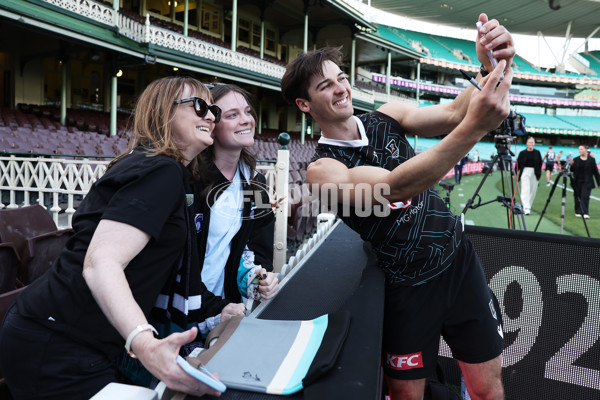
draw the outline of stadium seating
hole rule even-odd
[[[522,113],[522,115],[526,117],[526,125],[533,127],[542,128],[569,129],[577,129],[578,127],[570,123],[558,118],[545,114]]]
[[[594,52],[584,53],[579,53],[579,55],[586,59],[589,63],[589,68],[595,72],[596,74],[600,74],[600,51],[592,51]]]
[[[68,110],[68,126],[61,125],[59,121],[52,121],[44,116],[39,118],[33,113],[37,106],[20,104],[16,110],[5,108],[0,108],[0,151],[17,153],[52,154],[67,156],[92,156],[96,155],[107,156],[115,156],[122,153],[127,148],[128,136],[126,132],[127,115],[119,115],[117,122],[117,136],[108,137],[109,113],[90,110]],[[47,107],[42,112],[53,118],[57,118],[58,109]]]
[[[17,285],[16,280],[17,274],[20,264],[20,260],[12,243],[6,242],[8,243],[0,243],[0,293],[4,293],[16,289]]]
[[[587,130],[598,131],[600,128],[600,117],[582,116],[571,116],[557,115],[556,118],[561,120],[578,128],[583,130]]]
[[[11,242],[21,260],[17,276],[20,281],[27,285],[46,271],[58,256],[62,250],[66,241],[73,234],[73,229],[58,229],[49,213],[40,204],[12,209],[0,209],[0,243]]]

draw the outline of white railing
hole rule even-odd
[[[14,208],[36,204],[40,204],[49,210],[57,227],[66,228],[72,226],[72,217],[76,210],[76,203],[86,195],[94,182],[103,175],[110,160],[51,158],[38,157],[0,156],[0,208]],[[265,175],[271,199],[283,199],[275,213],[276,223],[274,250],[274,265],[278,273],[286,261],[287,245],[287,223],[288,207],[287,200],[289,168],[289,150],[278,150],[278,162],[262,163],[256,169]],[[58,220],[61,213],[67,215],[66,224]]]
[[[121,13],[116,13],[116,28],[120,34],[136,42],[152,44],[186,53],[191,55],[208,59],[237,68],[257,73],[279,79],[283,76],[286,68],[265,60],[231,50],[208,42],[155,26],[151,25],[149,15],[146,15],[144,24]],[[113,27],[115,26],[115,9],[91,0],[42,0],[52,5],[59,7],[97,22]],[[412,102],[404,98],[375,92],[369,93],[361,92],[357,89],[353,93],[353,97],[371,104],[377,101],[384,102],[393,101]]]
[[[151,25],[148,14],[144,24],[125,15],[118,13],[116,20],[118,32],[124,36],[139,43],[149,43],[195,56],[206,58],[225,64],[250,71],[277,78],[281,78],[285,72],[285,68],[265,60],[260,59],[172,31]],[[103,24],[113,27],[115,26],[115,10],[111,7],[88,0],[43,0],[48,3]]]
[[[91,19],[98,22],[108,25],[114,25],[114,10],[111,8],[92,0],[43,0],[48,3],[67,10],[71,12]]]
[[[31,157],[1,156],[0,161],[0,208],[15,208],[36,203],[46,207],[46,204],[51,203],[49,209],[57,226],[59,226],[59,213],[64,211],[67,216],[67,227],[71,227],[72,217],[75,211],[74,205],[76,196],[84,197],[93,183],[105,172],[108,161],[100,161],[88,159],[79,160],[37,157]],[[8,192],[8,205],[1,202],[6,198]],[[17,197],[22,195],[22,199]]]
[[[270,62],[238,52],[194,38],[180,34],[176,32],[150,25],[148,17],[145,27],[145,41],[165,48],[169,48],[177,51],[212,60],[217,62],[280,79],[285,72],[285,68]]]
[[[118,18],[118,25],[119,33],[124,36],[132,40],[139,42],[145,37],[145,25],[123,14],[119,13]]]

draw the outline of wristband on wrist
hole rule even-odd
[[[482,77],[484,77],[488,75],[489,75],[489,73],[482,64],[480,67],[480,73]]]
[[[143,324],[137,326],[128,336],[126,340],[125,346],[124,346],[129,356],[133,358],[137,358],[131,349],[132,342],[137,335],[145,331],[151,331],[154,335],[158,336],[158,332],[152,325],[148,324]]]

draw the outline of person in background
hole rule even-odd
[[[540,152],[534,148],[535,144],[535,140],[532,136],[527,139],[527,148],[519,153],[517,160],[516,167],[518,174],[521,187],[520,193],[521,201],[525,215],[530,214],[537,190],[538,184],[541,177],[542,158]]]
[[[552,148],[551,144],[548,148],[548,150],[544,156],[542,162],[546,161],[545,167],[547,183],[546,185],[547,187],[551,185],[551,181],[550,183],[552,173],[554,169],[555,162],[557,161],[557,156],[552,149]]]
[[[179,324],[185,326],[187,321],[198,321],[222,312],[225,316],[243,315],[244,307],[211,295],[201,283],[177,278],[199,275],[197,255],[193,241],[193,220],[188,208],[191,198],[190,179],[197,175],[195,157],[214,141],[210,136],[221,111],[211,103],[210,91],[197,80],[183,77],[169,77],[152,82],[140,96],[135,109],[132,134],[128,151],[116,158],[102,177],[96,181],[74,215],[73,224],[74,234],[50,270],[31,284],[20,294],[7,314],[0,335],[0,366],[13,397],[17,399],[88,399],[109,383],[117,381],[114,365],[124,346],[132,357],[137,357],[146,368],[171,389],[199,396],[219,394],[185,372],[175,361],[181,346],[194,340],[198,334],[197,327],[159,339],[147,321],[158,298],[176,281],[182,285],[193,285],[197,299],[182,298],[180,308],[168,304],[164,310]]]
[[[362,239],[371,243],[379,266],[384,270],[386,279],[382,361],[393,400],[423,400],[426,378],[434,374],[441,334],[445,338],[460,366],[469,392],[473,398],[495,400],[504,399],[501,375],[503,341],[500,310],[494,312],[494,296],[487,284],[481,263],[463,229],[459,218],[453,215],[433,187],[485,134],[497,128],[510,112],[509,90],[513,76],[510,66],[515,53],[511,35],[502,25],[481,13],[476,51],[486,77],[481,79],[482,91],[470,86],[449,103],[420,108],[404,103],[386,103],[376,111],[354,116],[351,87],[346,74],[341,70],[342,56],[339,48],[327,48],[300,54],[287,65],[281,84],[283,97],[314,119],[323,132],[315,154],[307,169],[306,181],[315,188],[325,187],[338,200],[341,219],[360,234]],[[416,155],[405,135],[445,136],[437,145]],[[371,204],[386,212],[361,213],[354,200],[362,205]],[[486,50],[493,50],[499,64],[493,69]],[[356,198],[368,188],[367,198]]]
[[[251,103],[250,94],[238,86],[230,84],[216,84],[210,89],[215,102],[222,110],[222,119],[213,132],[214,144],[206,149],[198,158],[204,178],[194,185],[196,200],[194,207],[199,252],[205,256],[200,259],[203,281],[212,293],[235,302],[251,299],[272,299],[278,291],[278,281],[273,272],[274,214],[271,208],[265,177],[256,171],[256,160],[249,150],[254,144],[256,115]]]
[[[600,176],[595,158],[591,155],[588,148],[583,145],[579,145],[579,152],[580,156],[573,159],[571,169],[573,179],[572,180],[574,190],[575,216],[578,217],[590,218],[589,213],[589,205],[591,190],[597,185],[600,186]],[[596,185],[594,182],[595,178]]]
[[[460,159],[454,167],[454,172],[455,182],[456,184],[460,184],[462,179],[464,165],[468,162],[468,155],[466,155],[466,156]]]

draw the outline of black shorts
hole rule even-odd
[[[464,234],[453,265],[433,280],[417,286],[386,285],[383,349],[382,357],[385,373],[391,378],[405,380],[420,379],[434,376],[441,335],[449,346],[455,359],[468,363],[480,363],[491,360],[502,353],[504,345],[501,315],[496,298],[487,284],[480,259],[475,252],[469,239]]]
[[[554,162],[552,161],[548,161],[550,162],[546,162],[545,169],[547,171],[553,171],[554,167]]]

